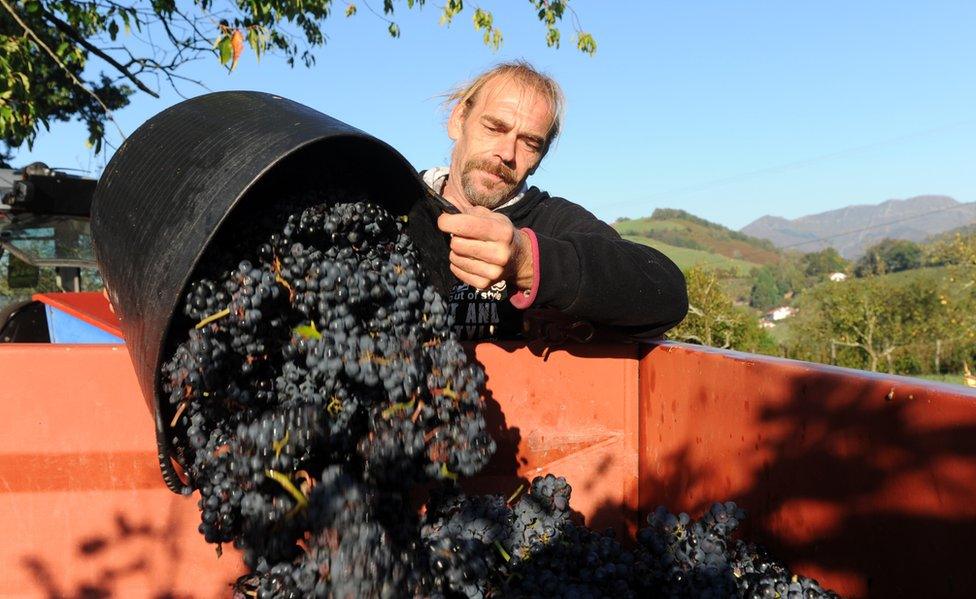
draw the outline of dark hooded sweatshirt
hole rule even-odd
[[[614,229],[580,206],[559,197],[553,197],[533,185],[517,203],[495,210],[510,219],[516,228],[529,228],[535,233],[539,254],[539,282],[535,299],[529,309],[553,309],[570,318],[608,327],[617,335],[638,339],[657,337],[680,322],[686,314],[688,306],[684,276],[672,261],[656,249],[622,239]],[[477,290],[458,281],[449,270],[449,236],[443,235],[443,257],[434,267],[440,271],[435,277],[450,286],[449,301],[454,318],[455,331],[464,339],[511,338],[522,334],[524,310],[516,309],[509,300],[509,293],[503,282],[485,290]],[[458,212],[449,202],[431,191],[426,201],[432,218],[443,211]]]

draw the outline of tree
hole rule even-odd
[[[906,374],[962,370],[964,364],[972,364],[976,353],[976,233],[970,232],[942,239],[926,246],[926,264],[947,266],[943,269],[927,269],[896,277],[872,276],[849,281],[842,285],[821,284],[803,295],[798,303],[799,311],[786,349],[791,357],[852,367]],[[890,241],[876,245],[862,263],[862,274],[879,273],[914,263],[916,243]]]
[[[782,304],[783,300],[805,287],[805,278],[793,258],[784,256],[778,263],[753,269],[750,274],[753,284],[751,288],[749,302],[751,307],[762,310],[767,310]]]
[[[127,105],[133,94],[142,93],[157,97],[161,86],[191,81],[180,74],[181,65],[210,55],[233,71],[247,44],[256,56],[272,50],[285,56],[290,67],[297,60],[306,66],[314,64],[313,50],[326,42],[323,26],[335,9],[342,8],[347,18],[358,13],[355,1],[337,5],[331,0],[195,0],[184,2],[173,0],[0,0],[0,143],[0,158],[25,143],[31,145],[41,127],[48,128],[52,122],[79,118],[88,126],[89,142],[99,151],[113,112]],[[544,26],[547,46],[558,47],[561,41],[560,24],[567,11],[573,13],[568,0],[529,0],[530,9]],[[472,22],[487,46],[498,49],[504,39],[490,11],[477,7],[472,12]],[[404,2],[383,0],[383,14],[376,13],[393,38],[401,36],[394,18]],[[446,0],[439,12],[441,24],[449,24],[465,10],[462,0]],[[575,46],[591,56],[597,49],[593,36],[576,27]],[[427,0],[404,0],[407,10],[422,7]],[[145,35],[127,35],[133,30]]]
[[[752,287],[750,291],[749,304],[752,307],[764,311],[774,308],[783,300],[783,294],[778,285],[772,270],[766,267],[757,270]]]
[[[968,232],[964,233],[957,233],[949,238],[939,240],[929,246],[927,260],[930,265],[946,265],[956,267],[952,270],[965,276],[969,276],[972,280],[976,280],[973,276],[976,269],[976,232]]]
[[[760,327],[755,316],[748,311],[734,306],[731,298],[723,291],[720,278],[716,272],[695,266],[685,272],[689,301],[689,313],[683,322],[668,333],[669,338],[715,347],[739,349],[743,351],[771,353],[775,352],[776,344]]]
[[[882,277],[872,277],[837,285],[821,285],[805,295],[800,307],[800,315],[794,326],[793,345],[798,357],[826,362],[825,355],[829,350],[832,363],[878,371],[883,362],[888,373],[894,373],[898,352],[918,342],[937,339],[953,321],[938,282],[932,278],[920,278],[905,284]],[[853,355],[843,356],[844,347],[853,350]]]
[[[907,240],[885,239],[877,244],[868,248],[865,254],[857,263],[855,270],[855,275],[861,277],[902,271],[921,267],[923,250],[917,243]]]
[[[818,279],[835,272],[844,272],[849,266],[849,262],[842,257],[833,247],[829,247],[817,252],[807,253],[802,256],[800,260],[800,265],[805,275]]]
[[[976,341],[976,231],[966,231],[938,241],[928,247],[928,260],[930,264],[938,264],[946,266],[945,285],[948,289],[955,289],[956,293],[948,292],[943,294],[942,302],[955,314],[952,323],[956,331],[965,332],[965,336],[957,335],[972,346]]]

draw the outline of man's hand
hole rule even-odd
[[[518,290],[526,290],[532,287],[534,268],[532,260],[531,243],[526,233],[516,229],[508,217],[479,206],[472,206],[461,214],[442,214],[438,219],[438,226],[441,231],[452,235],[449,258],[451,270],[460,281],[480,289],[485,289],[502,280],[514,283]]]

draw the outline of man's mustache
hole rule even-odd
[[[515,172],[502,164],[493,163],[489,161],[470,161],[464,170],[465,174],[466,173],[476,169],[488,172],[497,176],[507,183],[512,185],[515,181]]]

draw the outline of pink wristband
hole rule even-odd
[[[524,291],[520,291],[513,294],[510,299],[511,304],[518,309],[523,310],[529,308],[533,303],[537,295],[540,279],[540,262],[538,241],[534,232],[529,228],[523,228],[519,230],[525,232],[530,240],[533,268],[533,275],[531,289]]]

